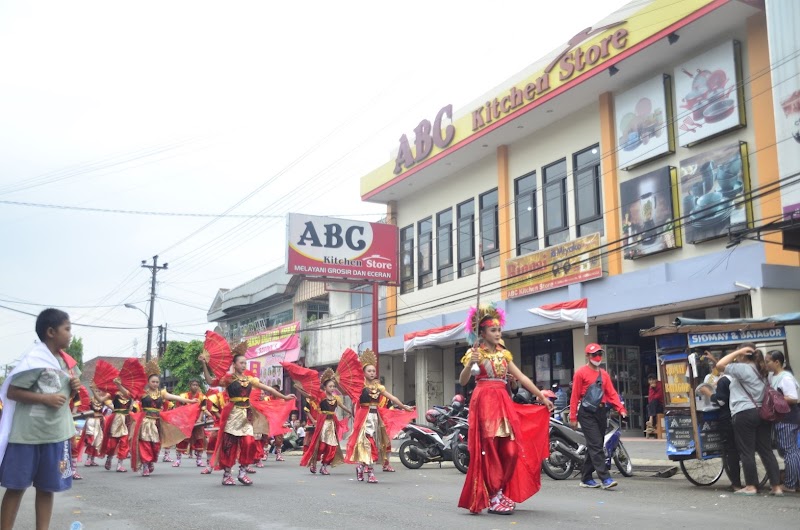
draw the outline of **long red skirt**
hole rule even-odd
[[[458,505],[476,513],[488,507],[490,499],[497,491],[490,491],[490,484],[499,484],[505,496],[515,502],[520,503],[537,493],[541,486],[541,466],[549,451],[549,413],[546,407],[515,404],[509,396],[504,381],[479,380],[470,402],[468,445],[470,457],[469,467]],[[500,484],[505,471],[503,463],[496,449],[495,439],[505,417],[511,430],[518,456],[515,468],[506,484]]]

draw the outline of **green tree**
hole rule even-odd
[[[75,336],[72,340],[66,351],[77,363],[80,370],[83,370],[83,343],[80,337]]]
[[[175,378],[176,382],[174,392],[178,393],[188,391],[189,385],[189,381],[194,378],[200,378],[201,382],[203,381],[202,377],[203,371],[201,362],[197,359],[203,350],[203,342],[199,340],[195,340],[190,342],[178,341],[169,341],[167,345],[166,351],[160,359],[159,364],[162,370],[169,370],[170,377]]]

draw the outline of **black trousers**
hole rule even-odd
[[[758,486],[758,478],[755,454],[758,454],[767,472],[770,484],[774,486],[780,485],[779,467],[771,445],[772,423],[764,421],[760,418],[758,409],[753,408],[738,413],[733,416],[733,423],[735,438],[744,472],[746,486]]]
[[[611,477],[606,466],[603,444],[607,426],[607,408],[600,408],[594,413],[588,412],[581,408],[578,411],[578,419],[586,440],[587,450],[587,456],[582,468],[582,481],[585,482],[592,479],[593,472],[596,472],[601,481]]]

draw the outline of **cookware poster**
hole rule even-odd
[[[750,192],[749,168],[746,143],[736,142],[680,161],[680,202],[686,241],[696,243],[728,234],[729,229],[746,228],[752,221],[752,202],[746,199]]]
[[[679,145],[687,147],[745,125],[743,94],[740,84],[741,80],[741,67],[739,43],[731,40],[682,64],[675,69],[675,94],[678,107],[676,118]]]
[[[620,192],[625,259],[635,259],[680,247],[680,230],[676,229],[678,224],[675,220],[678,214],[675,205],[677,194],[677,172],[675,168],[664,167],[621,183]]]
[[[630,169],[661,156],[674,152],[674,147],[671,106],[668,96],[670,76],[659,75],[614,97],[616,130],[618,138],[618,167],[625,169]]]
[[[774,101],[775,123],[778,157],[779,177],[795,183],[790,185],[784,185],[781,190],[782,207],[785,218],[800,218],[800,185],[796,176],[800,173],[800,56],[800,41],[797,34],[797,29],[800,24],[800,2],[767,0],[766,5],[770,62],[773,66],[772,71],[772,90]]]

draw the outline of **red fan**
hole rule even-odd
[[[299,366],[295,364],[287,362],[280,362],[281,365],[295,383],[296,387],[308,394],[319,402],[326,397],[320,388],[320,374],[315,370]]]
[[[146,374],[144,368],[137,358],[127,358],[124,362],[119,374],[120,379],[123,387],[128,390],[135,399],[139,399],[142,397],[147,380]]]
[[[233,358],[231,349],[225,338],[218,334],[211,331],[206,331],[206,338],[204,344],[204,350],[203,354],[213,374],[218,378],[222,378],[228,371],[232,363]]]
[[[78,406],[78,412],[88,412],[91,408],[90,401],[90,397],[88,391],[84,385],[79,388],[78,395],[80,404]]]
[[[356,352],[348,347],[343,353],[337,368],[337,372],[339,376],[339,385],[346,394],[356,403],[359,401],[360,395],[364,387],[364,381],[363,368]]]
[[[249,393],[249,398],[251,402],[256,401],[263,401],[264,396],[264,392],[261,389],[254,386],[251,390],[250,395]]]
[[[118,390],[113,380],[119,377],[119,371],[111,364],[103,360],[98,360],[93,380],[94,383],[97,388],[102,391],[113,395]]]

